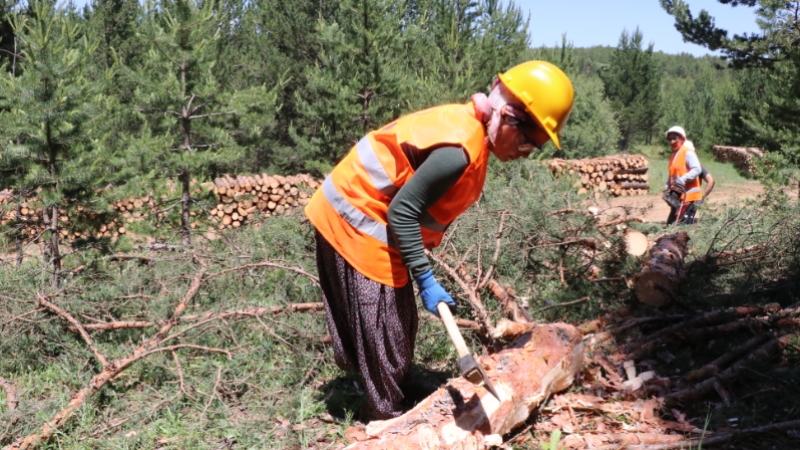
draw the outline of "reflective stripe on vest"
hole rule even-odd
[[[340,195],[333,183],[330,175],[323,181],[321,189],[325,197],[334,209],[349,223],[355,228],[387,245],[388,245],[388,238],[387,227],[381,223],[373,219],[359,210]]]
[[[357,143],[356,147],[358,156],[364,168],[367,172],[372,182],[374,187],[389,197],[393,197],[398,189],[393,183],[381,164],[368,137],[364,137]]]
[[[364,137],[357,143],[356,148],[359,159],[369,176],[374,186],[385,195],[393,197],[399,189],[394,185],[380,162],[368,137]],[[387,244],[385,226],[382,235],[383,239],[379,238],[373,233],[377,226],[383,226],[348,203],[336,192],[339,199],[346,204],[346,211],[339,208],[326,193],[327,197],[336,210],[341,211],[344,218],[356,228],[378,239]],[[419,219],[419,226],[437,232],[444,232],[449,225],[438,222],[428,211],[424,211]],[[332,190],[336,191],[329,176],[326,180]],[[367,223],[363,221],[370,221],[366,229],[356,223]],[[355,221],[349,217],[357,217]]]

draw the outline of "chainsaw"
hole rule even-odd
[[[662,199],[672,208],[676,210],[680,209],[683,203],[682,199],[686,191],[684,184],[671,178],[667,188],[662,195]]]

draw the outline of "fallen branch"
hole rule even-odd
[[[692,448],[700,448],[706,446],[723,444],[737,438],[752,435],[776,431],[785,431],[800,428],[800,420],[795,420],[735,431],[715,434],[714,436],[658,445],[646,445],[626,446],[624,450],[674,450]],[[607,448],[619,449],[619,445]]]
[[[722,310],[710,311],[686,321],[678,323],[669,327],[659,330],[643,338],[644,343],[638,344],[636,348],[629,350],[629,357],[632,359],[639,359],[663,345],[676,339],[675,335],[685,330],[695,330],[700,329],[702,325],[718,323],[732,320],[741,317],[757,316],[778,311],[780,310],[780,304],[774,303],[763,305],[733,307]]]
[[[104,369],[108,364],[106,358],[101,354],[84,328],[77,320],[68,313],[49,301],[43,296],[39,295],[39,305],[46,308],[60,317],[64,319],[72,325],[84,340]]]
[[[155,261],[155,259],[150,257],[139,255],[116,254],[108,257],[108,260],[114,262],[137,261],[143,264],[149,264]]]
[[[0,376],[0,386],[5,390],[6,394],[6,404],[10,413],[16,410],[18,406],[19,400],[17,396],[16,391],[12,383],[6,379]]]
[[[218,312],[210,311],[202,314],[185,316],[180,319],[181,323],[212,320],[218,319],[222,320],[235,319],[245,317],[258,317],[270,314],[275,315],[288,311],[295,312],[318,311],[324,309],[324,304],[321,302],[313,303],[296,303],[283,306],[264,307],[224,312]],[[100,322],[82,325],[85,330],[90,331],[112,331],[121,329],[144,328],[154,327],[160,325],[160,322],[146,321],[117,321],[113,322]],[[68,329],[73,332],[77,332],[76,327],[69,327]]]
[[[495,269],[500,254],[503,231],[504,231],[505,218],[508,211],[504,211],[501,213],[498,230],[496,236],[495,250],[493,255],[492,262],[483,279],[478,285],[477,289],[482,289],[492,280],[492,276]]]
[[[624,277],[610,277],[608,278],[600,278],[592,280],[588,280],[593,283],[612,282],[627,282],[627,279]]]
[[[587,302],[590,298],[588,296],[579,299],[567,302],[556,304],[546,306],[538,309],[533,312],[540,313],[554,308],[561,307],[571,306]]]
[[[685,380],[690,383],[693,383],[713,376],[720,372],[721,368],[730,364],[742,355],[750,351],[754,348],[761,345],[771,337],[767,332],[756,336],[750,339],[741,345],[735,347],[718,358],[698,369],[690,372],[685,376]]]
[[[196,275],[182,300],[176,306],[170,319],[166,321],[158,332],[127,356],[107,364],[101,372],[93,376],[87,386],[82,388],[72,396],[66,407],[56,414],[50,421],[43,425],[40,431],[20,439],[8,446],[6,450],[25,450],[32,449],[50,438],[62,428],[73,416],[78,409],[89,399],[98,392],[108,383],[112,381],[131,365],[158,347],[167,336],[170,331],[178,322],[179,317],[185,312],[189,303],[197,294],[203,281],[206,270],[205,265]]]
[[[739,361],[727,369],[719,373],[714,377],[701,382],[689,388],[676,392],[670,394],[664,397],[665,403],[669,405],[685,402],[689,402],[697,400],[715,389],[715,383],[731,381],[746,368],[760,362],[767,360],[778,350],[788,345],[790,336],[788,335],[777,339],[773,338],[748,355],[745,359]]]
[[[769,247],[765,244],[757,244],[737,249],[718,252],[711,252],[686,264],[686,270],[694,270],[706,266],[720,267],[737,264],[749,261],[761,259],[767,256],[766,251]],[[731,258],[739,256],[750,255],[754,253],[762,253],[757,255],[722,263],[718,261]]]
[[[538,243],[528,248],[529,249],[534,249],[552,246],[560,246],[579,245],[594,250],[598,250],[602,245],[601,240],[595,237],[570,237],[559,240],[551,241],[545,241],[542,243]]]
[[[619,219],[604,223],[596,226],[598,228],[603,228],[622,224],[631,223],[643,223],[643,219],[638,217],[633,218]]]
[[[510,319],[515,322],[523,323],[527,323],[532,320],[525,310],[521,307],[513,296],[495,280],[491,278],[486,286],[501,304],[506,315]]]
[[[246,270],[252,268],[266,267],[284,269],[304,276],[310,279],[317,285],[319,285],[319,278],[313,275],[308,273],[299,267],[287,266],[269,261],[264,261],[264,262],[248,264],[241,266],[223,270],[219,272],[210,275],[203,281],[206,281],[235,271]]]

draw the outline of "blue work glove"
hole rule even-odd
[[[438,303],[444,302],[450,306],[451,310],[455,310],[456,304],[450,295],[434,278],[432,270],[430,270],[425,273],[415,278],[423,305],[427,310],[436,316],[440,317],[437,308]]]
[[[695,201],[695,205],[699,206],[703,204],[704,201],[702,199],[700,200]]]

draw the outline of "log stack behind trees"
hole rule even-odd
[[[645,195],[649,192],[648,169],[648,161],[643,155],[629,155],[623,154],[597,158],[574,160],[554,159],[550,161],[549,168],[556,177],[563,174],[576,175],[580,177],[574,184],[580,195],[589,191],[600,192],[615,196]]]
[[[285,176],[264,174],[252,176],[225,176],[217,179],[212,183],[202,184],[193,179],[190,184],[192,197],[200,195],[204,189],[213,191],[218,204],[209,211],[212,228],[222,229],[238,227],[252,220],[253,214],[259,212],[262,217],[292,213],[307,204],[313,191],[321,184],[308,174]],[[59,220],[59,232],[63,241],[93,238],[116,238],[127,233],[127,224],[148,220],[153,221],[156,228],[164,226],[171,195],[175,193],[175,184],[167,182],[167,189],[170,193],[158,197],[151,193],[145,196],[128,198],[110,203],[110,208],[118,214],[103,217],[96,211],[91,211],[80,205],[69,204],[63,206]],[[39,237],[44,231],[41,200],[35,195],[22,199],[16,198],[16,193],[8,189],[0,191],[0,226],[17,225],[20,237],[27,240]],[[202,226],[201,211],[193,209],[190,213],[190,228],[197,229]]]
[[[218,222],[218,229],[237,228],[251,220],[252,216],[257,212],[264,216],[291,214],[308,203],[313,192],[319,186],[320,182],[307,174],[287,176],[261,174],[263,175],[230,177],[226,176],[215,179],[212,188],[218,199],[219,203],[210,212],[212,218]]]
[[[753,147],[749,148],[725,146],[712,146],[712,152],[716,161],[727,163],[731,163],[738,169],[749,173],[753,173],[755,167],[754,163],[756,159],[760,159],[764,157],[764,151]]]

